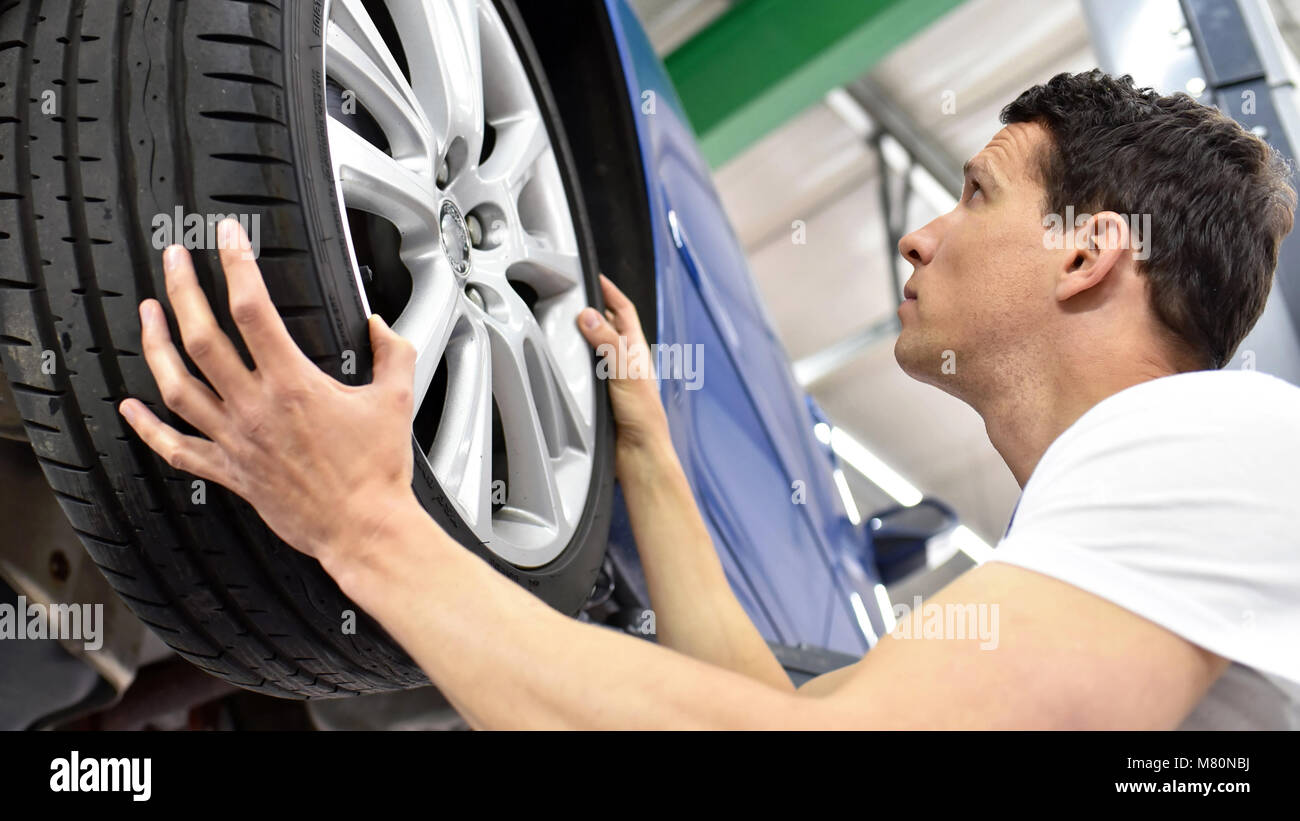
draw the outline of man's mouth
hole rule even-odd
[[[917,291],[909,284],[904,285],[903,295],[905,300],[913,300],[917,299]]]

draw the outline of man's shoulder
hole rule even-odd
[[[1012,528],[995,552],[997,559],[1063,580],[1122,606],[1223,657],[1300,683],[1300,655],[1278,650],[1299,625],[1295,603],[1300,592],[1300,554],[1295,550],[1296,500],[1300,491],[1300,389],[1267,374],[1245,371],[1184,373],[1142,383],[1099,403],[1049,449],[1025,488]]]
[[[1300,388],[1271,374],[1251,369],[1225,369],[1194,371],[1176,374],[1149,381],[1143,385],[1162,387],[1172,392],[1204,392],[1219,395],[1232,396],[1240,393],[1273,395],[1284,401],[1300,402]]]
[[[1219,370],[1181,373],[1140,383],[1107,398],[1081,417],[1079,428],[1131,424],[1154,426],[1166,431],[1182,426],[1205,431],[1231,432],[1289,432],[1292,436],[1300,437],[1300,388],[1272,375],[1252,370]]]
[[[1271,374],[1253,370],[1205,370],[1180,373],[1142,382],[1116,394],[1113,398],[1129,397],[1137,402],[1169,401],[1194,397],[1216,404],[1239,405],[1258,397],[1268,397],[1283,403],[1300,404],[1300,388]]]
[[[1068,476],[1091,482],[1098,473],[1107,473],[1115,483],[1150,482],[1154,477],[1179,475],[1188,480],[1200,482],[1226,480],[1245,481],[1244,476],[1253,473],[1262,481],[1278,483],[1278,465],[1300,463],[1300,388],[1271,375],[1253,371],[1199,371],[1164,377],[1135,385],[1098,403],[1056,440],[1043,457],[1040,473],[1057,483]],[[1224,470],[1233,464],[1241,469]]]

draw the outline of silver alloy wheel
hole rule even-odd
[[[328,116],[328,142],[341,206],[387,219],[400,233],[400,259],[410,274],[410,297],[394,323],[395,330],[415,344],[418,354],[414,388],[417,405],[438,400],[430,389],[442,367],[446,380],[445,403],[427,457],[433,473],[466,524],[491,552],[520,567],[539,567],[558,557],[574,534],[587,499],[595,451],[595,382],[589,351],[573,320],[587,301],[584,274],[565,189],[540,106],[509,33],[491,0],[328,0],[324,38],[324,73],[382,130],[384,148],[339,117]],[[505,447],[504,476],[493,477],[494,424]],[[351,235],[347,238],[358,289],[369,313],[364,280]],[[392,25],[378,25],[366,8],[385,7]]]

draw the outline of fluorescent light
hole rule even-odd
[[[855,134],[860,137],[867,137],[872,132],[872,123],[870,117],[860,104],[855,100],[842,88],[834,88],[826,94],[824,101],[829,108],[836,113]]]
[[[860,627],[864,633],[868,638],[870,646],[876,644],[879,639],[873,628],[867,612],[860,596],[856,591],[850,593],[851,604]]]
[[[886,587],[882,584],[875,584],[874,590],[879,608],[883,619],[885,632],[887,635],[893,632],[897,622],[893,613],[891,601]]]
[[[991,547],[965,525],[960,525],[952,531],[949,538],[958,548],[978,564],[985,562],[993,556],[993,548]]]
[[[918,489],[843,430],[834,426],[830,431],[830,444],[835,454],[903,506],[912,506],[921,501],[923,495]]]
[[[919,164],[913,168],[911,175],[911,184],[915,192],[930,208],[936,214],[944,214],[952,210],[957,204],[957,199]]]
[[[861,514],[852,495],[842,470],[836,467],[833,471],[833,476],[834,482],[840,494],[850,521],[855,525],[861,523]]]
[[[881,136],[881,152],[886,165],[896,173],[905,174],[911,170],[912,162],[909,152],[891,135],[886,133]]]
[[[909,507],[920,502],[923,497],[921,491],[909,482],[842,429],[819,422],[814,425],[815,436],[820,441],[830,445],[834,453],[851,467],[901,504]],[[944,538],[946,542],[964,553],[979,565],[993,556],[993,548],[965,525],[959,525]],[[861,515],[852,497],[842,471],[837,468],[833,472],[835,484],[843,499],[850,518],[856,526],[861,520]]]

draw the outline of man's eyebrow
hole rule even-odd
[[[970,178],[974,172],[984,178],[990,183],[994,185],[998,184],[998,179],[994,173],[990,164],[984,159],[977,156],[966,161],[963,165],[963,178]]]

